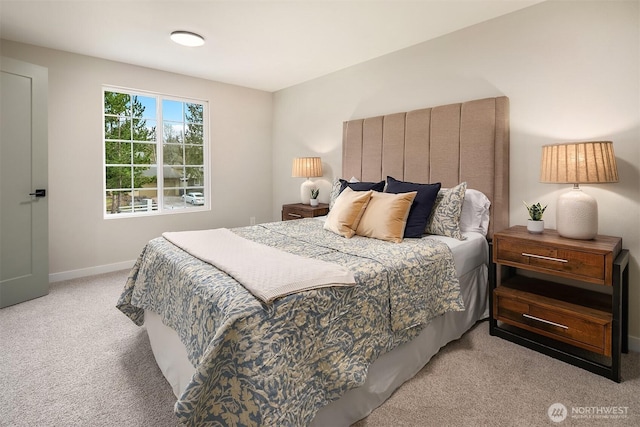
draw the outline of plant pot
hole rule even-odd
[[[539,234],[543,233],[544,229],[544,221],[542,220],[534,221],[536,220],[528,220],[527,227],[528,232],[534,234]]]
[[[310,204],[313,208],[314,207],[318,206],[318,199],[310,199]]]

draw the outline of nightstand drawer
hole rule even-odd
[[[290,220],[294,220],[304,218],[311,218],[328,214],[329,209],[327,204],[320,204],[317,206],[312,206],[298,203],[296,204],[289,204],[283,205],[282,210],[282,221]]]
[[[611,356],[611,335],[612,317],[610,313],[544,297],[504,286],[494,289],[494,316],[496,320],[594,352],[607,356]]]
[[[517,267],[533,267],[539,270],[549,270],[553,272],[562,272],[570,274],[577,278],[582,277],[592,280],[604,281],[606,277],[606,255],[602,254],[559,248],[549,245],[539,244],[511,239],[502,239],[497,242],[496,262],[503,263]]]
[[[311,217],[313,216],[311,211],[299,208],[293,207],[284,207],[282,211],[283,220],[292,219],[297,219]]]

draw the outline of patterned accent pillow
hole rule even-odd
[[[460,226],[460,220],[467,183],[463,182],[452,188],[440,190],[437,197],[425,231],[428,234],[440,235],[455,238],[459,240],[465,240],[461,233]]]
[[[330,195],[329,209],[331,210],[333,208],[335,201],[339,195],[341,191],[341,184],[340,179],[336,179],[333,184]]]

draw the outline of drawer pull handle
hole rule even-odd
[[[529,315],[525,313],[526,314],[522,314],[523,317],[541,322],[558,327],[562,328],[563,329],[568,329],[568,326],[567,326],[550,321],[533,316]]]
[[[302,216],[298,214],[292,213],[288,213],[289,216],[297,218],[301,218]]]
[[[523,251],[522,256],[524,256],[547,260],[565,263],[569,262],[568,261],[568,260],[550,257],[540,255],[525,253]]]

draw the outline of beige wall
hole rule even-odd
[[[273,146],[273,218],[278,219],[281,203],[297,201],[301,180],[290,177],[291,158],[303,155],[321,155],[326,169],[325,178],[330,181],[341,174],[341,122],[351,119],[485,97],[507,95],[511,100],[510,224],[525,224],[526,214],[522,201],[550,204],[544,218],[550,228],[555,226],[555,199],[568,186],[538,183],[541,145],[572,140],[613,140],[621,181],[617,184],[582,187],[599,200],[599,233],[623,237],[623,246],[631,251],[630,282],[630,329],[636,348],[640,348],[640,271],[640,90],[639,84],[640,20],[639,2],[587,2],[549,1],[278,92],[274,99]]]
[[[169,230],[199,229],[248,225],[251,215],[259,222],[271,220],[272,204],[271,164],[267,159],[271,159],[272,94],[265,92],[64,52],[36,47],[3,40],[1,47],[2,55],[47,67],[49,71],[49,189],[50,276],[53,281],[126,267],[135,260],[147,241]],[[101,109],[103,84],[208,100],[210,113],[212,211],[205,212],[122,219],[103,219],[102,126]]]

